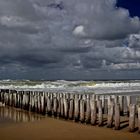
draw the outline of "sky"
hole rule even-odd
[[[119,79],[140,79],[140,12],[139,8],[140,4],[140,0],[64,0],[0,0],[0,79],[25,79],[38,80],[42,79],[47,80],[55,80],[59,79],[72,80]]]

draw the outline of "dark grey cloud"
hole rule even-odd
[[[111,77],[115,70],[116,73],[116,77],[122,77],[124,69],[126,71],[134,70],[137,74],[140,67],[140,21],[138,17],[131,18],[129,15],[129,11],[125,9],[116,7],[116,0],[44,0],[1,0],[0,3],[0,71],[2,78],[34,78],[63,79],[67,78],[71,79],[73,78],[77,79],[100,78],[104,78]],[[125,72],[125,77],[126,77],[134,73],[133,72]],[[122,73],[117,75],[118,72]],[[108,76],[102,76],[106,74]]]

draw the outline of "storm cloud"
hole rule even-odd
[[[0,74],[0,78],[35,79],[98,79],[127,78],[138,78],[140,66],[140,22],[139,17],[130,17],[129,10],[116,6],[117,0],[0,0]]]

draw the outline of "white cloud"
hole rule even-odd
[[[84,36],[85,36],[84,26],[80,25],[76,27],[73,32],[75,35]]]

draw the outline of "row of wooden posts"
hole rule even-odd
[[[108,96],[102,95],[88,94],[66,93],[55,93],[36,91],[27,91],[5,90],[1,90],[0,93],[0,102],[1,102],[6,105],[11,106],[18,108],[24,109],[29,111],[51,116],[57,117],[61,117],[67,119],[83,122],[81,123],[89,123],[93,125],[104,126],[104,116],[106,116],[107,122],[106,126],[110,128],[114,127],[115,130],[119,130],[121,121],[120,119],[122,115],[127,115],[129,119],[129,130],[130,132],[134,132],[137,126],[139,134],[140,132],[140,106],[136,104],[132,104],[131,101],[131,96],[114,96],[116,95]],[[125,105],[124,103],[124,98],[126,101]]]

